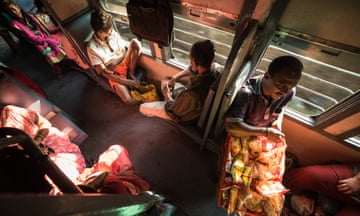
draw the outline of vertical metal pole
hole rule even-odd
[[[232,48],[229,55],[223,71],[221,77],[215,96],[213,104],[211,109],[202,140],[201,149],[203,150],[206,146],[207,140],[217,112],[223,95],[227,84],[230,78],[229,75],[234,60],[237,55],[237,53],[241,46],[243,38],[243,32],[246,28],[252,16],[252,14],[256,6],[257,1],[250,0],[246,0],[238,20],[237,30],[233,41]]]
[[[57,14],[48,2],[47,0],[41,0],[44,6],[56,23],[56,24],[60,29],[61,31],[69,41],[79,55],[83,62],[89,66],[89,68],[88,70],[93,74],[92,78],[93,76],[99,84],[100,82],[98,79],[98,77],[95,70],[91,67],[91,63],[87,56],[87,54],[85,54],[78,44],[70,34],[64,27],[61,20],[60,19]]]

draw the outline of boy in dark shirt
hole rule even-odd
[[[206,97],[211,86],[214,82],[216,78],[216,74],[210,70],[215,54],[214,44],[209,40],[195,42],[190,51],[190,58],[191,66],[188,68],[172,76],[170,80],[168,80],[162,84],[162,90],[165,100],[165,101],[145,103],[140,105],[140,112],[148,116],[155,116],[177,122],[194,122],[200,115],[202,111]],[[183,77],[188,77],[188,84],[182,87],[183,90],[179,93],[178,88],[175,87],[175,83]]]

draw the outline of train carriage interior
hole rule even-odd
[[[72,142],[78,145],[88,168],[95,164],[100,154],[112,145],[121,145],[126,149],[136,171],[149,182],[151,194],[144,194],[138,197],[115,195],[63,196],[61,200],[47,195],[14,193],[0,194],[1,206],[6,215],[21,215],[30,211],[36,215],[136,215],[124,211],[141,212],[137,215],[176,215],[183,216],[228,215],[226,211],[217,205],[216,190],[219,173],[219,160],[226,137],[223,118],[238,90],[248,77],[265,73],[271,60],[282,55],[291,55],[299,58],[304,65],[303,75],[297,87],[296,97],[288,105],[283,124],[288,150],[297,156],[300,165],[323,164],[332,161],[347,163],[360,162],[360,125],[359,121],[360,99],[360,27],[359,18],[360,1],[350,0],[340,5],[336,0],[270,0],[216,1],[170,0],[173,26],[168,45],[140,38],[144,50],[138,66],[147,72],[147,77],[159,90],[160,81],[189,66],[189,51],[192,44],[198,40],[209,39],[215,43],[215,66],[220,75],[216,86],[208,95],[206,108],[197,124],[189,125],[179,124],[158,118],[144,116],[139,111],[139,106],[124,104],[112,90],[105,79],[96,73],[91,66],[86,51],[86,45],[93,33],[90,24],[90,13],[98,6],[113,16],[114,27],[126,41],[137,37],[131,30],[126,6],[129,0],[94,0],[64,1],[40,0],[83,64],[82,69],[69,64],[59,78],[44,57],[32,44],[10,31],[14,46],[5,40],[5,36],[0,37],[0,101],[2,106],[9,104],[35,109],[45,116],[51,116],[51,123],[62,131],[71,130],[68,134]],[[25,12],[37,12],[32,0],[14,0]],[[27,86],[19,80],[19,76],[33,84]],[[2,141],[8,130],[0,131]],[[136,210],[129,208],[136,205]]]

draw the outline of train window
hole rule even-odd
[[[268,47],[263,56],[257,68],[255,74],[264,73],[270,62],[279,55],[292,55],[299,58],[304,65],[302,77],[297,87],[297,93],[295,99],[289,104],[289,108],[303,116],[310,117],[318,116],[344,100],[359,91],[360,87],[360,68],[354,67],[355,59],[359,59],[360,55],[353,53],[347,52],[343,50],[339,50],[329,47],[322,46],[318,44],[311,44],[303,40],[287,35],[281,39],[278,34]]]
[[[200,40],[208,39],[214,42],[216,53],[214,61],[221,65],[225,65],[226,60],[231,48],[232,41],[234,36],[234,33],[199,23],[194,21],[185,15],[182,14],[181,11],[174,10],[174,40],[171,48],[173,56],[175,60],[183,64],[189,64],[189,52],[192,44]]]
[[[129,41],[133,38],[137,38],[136,37],[131,31],[129,27],[129,23],[127,15],[126,6],[126,2],[127,4],[128,0],[107,0],[103,1],[100,1],[101,5],[107,12],[111,13],[114,19],[116,27],[122,38]],[[142,40],[143,52],[149,55],[151,55],[151,47],[150,42],[146,40]]]
[[[351,137],[345,140],[346,142],[352,145],[358,147],[356,148],[360,148],[360,133],[359,135]]]
[[[313,42],[282,32],[277,32],[264,53],[254,73],[259,74],[264,73],[272,59],[282,55],[292,55],[300,59],[304,66],[302,77],[297,87],[296,97],[288,104],[288,112],[291,116],[309,123],[317,129],[328,132],[326,128],[347,118],[355,112],[360,91],[360,68],[357,62],[360,57],[358,53],[348,51]],[[331,128],[337,132],[335,136],[356,147],[360,147],[360,137],[350,134],[346,136],[345,126],[338,125]],[[349,131],[353,131],[360,126],[354,124],[353,128],[346,128]],[[353,119],[348,120],[353,122]]]
[[[178,65],[189,65],[189,59],[188,55],[192,44],[198,40],[209,39],[213,41],[215,46],[216,52],[215,61],[221,65],[224,65],[227,57],[230,51],[234,34],[232,29],[226,30],[205,25],[195,21],[189,18],[184,11],[173,5],[172,5],[174,17],[174,39],[170,48],[171,58],[165,59],[170,63]],[[130,39],[135,37],[131,32],[128,25],[126,10],[126,4],[129,0],[104,0],[102,6],[108,11],[113,14],[115,19],[117,22],[118,29],[121,35],[127,39]],[[151,45],[150,41],[142,40],[142,44],[149,53],[150,55]]]
[[[265,72],[270,62],[279,55],[292,55],[299,58],[304,63],[304,68],[302,77],[297,87],[297,93],[295,98],[289,104],[287,113],[293,117],[312,125],[318,129],[325,130],[318,125],[319,120],[331,122],[331,115],[332,109],[360,92],[360,66],[358,66],[359,53],[346,49],[338,48],[309,40],[298,35],[290,34],[280,29],[274,35],[252,75],[260,74]],[[196,8],[192,10],[191,6],[187,5],[176,4],[175,1],[171,1],[174,17],[174,39],[170,47],[165,49],[171,54],[170,58],[166,57],[162,60],[172,64],[184,66],[189,64],[188,54],[191,46],[196,40],[209,39],[214,42],[216,51],[215,61],[224,66],[230,51],[234,35],[234,18],[224,15],[225,19],[219,18],[222,14],[217,10],[213,15],[211,10],[208,11],[204,8]],[[126,4],[129,0],[106,0],[102,2],[104,8],[113,14],[116,20],[118,28],[122,36],[128,39],[135,37],[129,29],[126,10]],[[142,39],[142,44],[149,55],[154,55],[154,44]],[[338,136],[349,142],[355,142],[359,143],[359,137],[352,134],[347,137]],[[344,107],[345,110],[350,107]],[[213,18],[217,15],[217,19]]]

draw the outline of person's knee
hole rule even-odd
[[[319,182],[323,178],[321,174],[315,167],[302,167],[300,168],[294,169],[285,174],[284,179],[284,184],[285,186],[291,188],[289,189],[296,188],[303,188],[303,189],[312,187],[313,186],[317,184],[314,182]]]
[[[128,52],[136,54],[138,57],[141,53],[141,51],[142,47],[140,41],[136,39],[133,39],[130,41],[129,48]]]
[[[130,41],[130,46],[132,46],[132,47],[137,49],[141,49],[142,46],[140,41],[137,39],[135,38]]]

